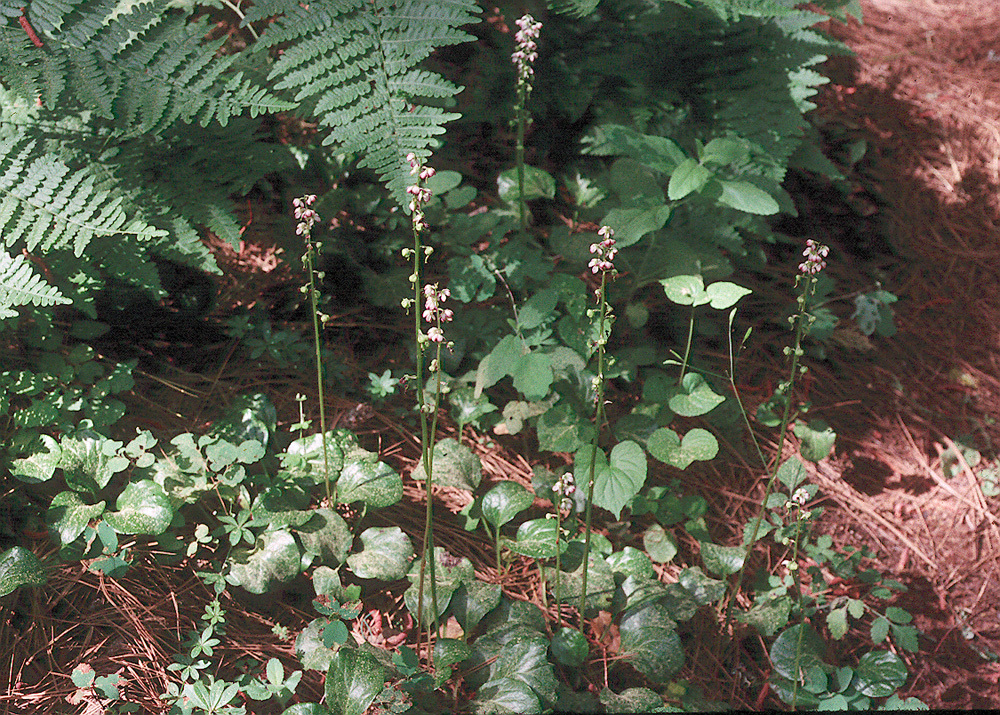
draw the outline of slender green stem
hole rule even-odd
[[[694,307],[692,304],[689,322],[689,326],[684,354],[682,361],[680,373],[678,380],[678,385],[682,385],[689,359],[693,336],[694,316]]]
[[[518,95],[516,108],[517,120],[515,155],[518,183],[518,200],[521,229],[526,232],[528,227],[527,208],[524,197],[525,185],[525,148],[524,144],[527,120],[526,104],[528,91],[525,83],[519,83],[517,91]]]
[[[315,282],[314,257],[314,244],[311,236],[307,234],[306,239],[306,252],[305,257],[309,283],[308,288],[312,316],[316,372],[316,377],[319,405],[320,429],[324,468],[324,481],[327,500],[332,508],[336,494],[335,489],[331,495],[329,463],[327,445],[325,410],[325,395],[320,334],[320,313],[318,305],[318,293]]]

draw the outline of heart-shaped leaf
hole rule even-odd
[[[536,559],[551,558],[556,555],[557,544],[560,553],[564,552],[567,546],[566,542],[558,538],[558,530],[554,519],[541,518],[524,522],[519,526],[515,541],[505,540],[505,545],[513,552]]]
[[[554,378],[550,357],[540,352],[530,352],[523,355],[511,366],[510,373],[513,379],[513,386],[530,401],[538,401],[544,399],[547,395]]]
[[[359,578],[377,579],[390,581],[402,578],[406,575],[414,553],[411,541],[399,527],[372,527],[365,530],[360,536],[363,546],[362,551],[346,557],[348,565]]]
[[[104,449],[113,442],[93,431],[84,429],[63,437],[60,442],[61,452],[59,465],[63,470],[66,483],[71,489],[95,493],[104,488],[115,474],[129,467],[129,459],[115,455],[114,450]]]
[[[582,666],[589,654],[589,643],[586,637],[577,629],[564,627],[555,633],[551,642],[551,649],[556,661],[565,666],[576,668]]]
[[[103,519],[120,534],[136,534],[157,535],[166,531],[174,517],[175,512],[166,493],[160,485],[150,480],[142,480],[127,485],[116,501],[117,512],[106,512]]]
[[[684,377],[677,393],[668,402],[670,409],[678,415],[686,417],[700,416],[708,413],[724,401],[723,397],[715,393],[701,375],[697,373],[688,373]]]
[[[810,461],[817,462],[827,457],[833,449],[836,439],[836,434],[828,424],[821,420],[812,420],[807,424],[801,421],[796,421],[793,429],[796,436],[801,440],[800,451],[802,457]]]
[[[666,605],[657,600],[626,611],[622,617],[619,629],[621,638],[621,653],[641,673],[657,684],[666,684],[679,672],[684,663],[684,652],[680,639],[676,632],[676,624],[671,617]]]
[[[708,286],[706,290],[706,295],[712,308],[720,310],[728,309],[734,305],[743,297],[752,293],[752,291],[730,282],[718,281]]]
[[[590,422],[582,420],[570,404],[560,403],[543,413],[535,426],[540,449],[553,452],[573,452],[593,441],[594,427]]]
[[[624,507],[639,491],[645,482],[647,471],[646,457],[641,447],[636,442],[626,441],[618,444],[612,449],[610,460],[607,462],[602,450],[597,450],[597,461],[595,465],[594,504],[609,511],[619,518]],[[591,460],[594,454],[592,447],[585,446],[577,452],[574,467],[574,475],[579,486],[589,484]]]
[[[455,592],[452,598],[450,609],[465,633],[469,633],[477,626],[484,616],[494,609],[500,602],[502,590],[500,584],[488,584],[478,580],[464,582]]]
[[[314,620],[300,632],[295,641],[295,650],[297,658],[303,667],[309,670],[327,671],[330,666],[335,650],[325,645],[322,630],[329,622],[325,617]]]
[[[385,683],[385,668],[370,654],[351,648],[338,649],[332,656],[325,683],[326,702],[333,712],[339,715],[363,715],[383,688]]]
[[[251,593],[263,594],[279,583],[295,577],[300,572],[300,552],[292,534],[285,530],[265,532],[258,540],[257,547],[253,550],[234,550],[229,560],[230,571],[226,578],[229,583],[241,586]]]
[[[11,472],[14,477],[23,482],[33,484],[48,481],[53,475],[61,460],[62,450],[58,442],[49,435],[40,435],[41,447],[27,457],[14,460],[11,466]]]
[[[591,553],[589,559],[589,566],[587,576],[587,589],[586,606],[587,610],[608,610],[615,587],[614,575],[608,563],[599,555]],[[558,590],[556,586],[556,574],[554,570],[547,570],[545,575],[548,589],[558,601],[566,603],[577,603],[583,591],[583,567],[582,562],[573,572],[560,572]]]
[[[657,693],[647,688],[636,687],[629,688],[618,694],[606,688],[600,692],[600,701],[604,706],[607,713],[612,714],[647,713],[662,712],[664,708],[664,701]]]
[[[482,497],[481,510],[483,517],[497,529],[507,523],[518,514],[532,505],[534,497],[530,492],[517,482],[509,481],[504,481],[499,483]]]
[[[18,588],[25,585],[41,586],[48,582],[44,567],[39,559],[30,551],[22,547],[16,546],[0,554],[0,597],[8,595]]]
[[[434,552],[435,561],[433,578],[438,602],[438,618],[446,611],[454,593],[463,584],[475,582],[474,568],[469,558],[453,556],[441,547],[435,547]],[[404,601],[411,614],[417,617],[420,600],[420,581],[421,559],[413,563],[407,576],[411,583],[404,595]],[[422,600],[422,617],[417,619],[424,623],[430,623],[434,618],[432,601],[430,564],[426,564],[424,574],[424,590]]]
[[[547,658],[549,641],[540,634],[521,634],[508,639],[497,655],[496,660],[490,665],[489,680],[480,688],[479,698],[492,698],[498,690],[506,688],[505,682],[519,682],[527,686],[538,699],[550,707],[555,703],[558,688],[553,666]]]
[[[643,534],[643,545],[650,558],[658,563],[666,563],[672,560],[679,550],[676,539],[659,524],[653,524]]]
[[[789,457],[778,469],[777,476],[780,482],[792,493],[801,483],[807,479],[808,475],[804,465],[797,457]]]
[[[705,295],[704,282],[700,275],[678,275],[660,281],[669,300],[675,304],[697,306],[706,303],[710,299]]]
[[[433,483],[437,486],[446,486],[473,492],[479,485],[482,479],[482,465],[478,457],[465,445],[453,438],[446,438],[437,443],[433,449]],[[422,458],[414,468],[411,475],[414,480],[422,481],[426,479]]]
[[[46,515],[46,523],[51,533],[57,536],[63,546],[70,544],[81,535],[91,520],[99,517],[104,511],[106,502],[101,501],[96,504],[86,504],[76,491],[63,491],[53,497]]]
[[[306,552],[313,554],[322,561],[329,564],[339,564],[343,562],[352,544],[353,536],[348,525],[338,513],[325,507],[305,512],[310,515],[310,519],[295,529]]]
[[[689,431],[682,440],[677,434],[668,428],[660,428],[650,436],[647,445],[650,454],[657,459],[679,469],[686,469],[694,460],[705,461],[713,459],[718,454],[718,442],[714,435],[704,429],[696,428]]]
[[[358,501],[362,501],[372,508],[386,507],[396,503],[403,497],[403,484],[400,475],[383,462],[374,462],[357,460],[345,464],[337,481],[337,501],[346,504]]]
[[[656,573],[653,568],[650,556],[643,552],[627,545],[622,551],[613,553],[605,559],[614,573],[629,576],[652,578],[656,578]]]
[[[678,581],[692,596],[699,605],[706,605],[720,599],[725,593],[726,587],[725,582],[711,578],[705,574],[700,567],[690,567],[682,570],[678,575]]]

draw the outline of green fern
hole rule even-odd
[[[548,9],[557,14],[564,14],[576,18],[586,17],[595,11],[601,0],[548,0],[547,5]]]
[[[276,15],[255,47],[264,49],[292,42],[277,61],[268,79],[276,82],[275,88],[293,93],[295,101],[301,103],[329,132],[323,143],[339,145],[342,152],[361,155],[360,166],[372,168],[383,178],[395,199],[403,206],[408,205],[405,189],[412,181],[406,156],[410,153],[427,158],[434,138],[444,132],[443,124],[461,116],[440,107],[463,88],[417,66],[437,48],[474,39],[458,27],[477,21],[475,3],[464,0],[317,0],[306,5],[293,0],[272,0],[255,4],[245,19],[246,23]]]
[[[4,84],[22,96],[52,108],[76,104],[133,132],[160,132],[178,122],[225,125],[231,118],[249,112],[252,116],[293,108],[232,69],[240,57],[217,55],[224,40],[202,41],[211,28],[205,16],[189,22],[183,13],[170,10],[178,4],[167,0],[124,1],[114,0],[35,0],[27,5],[27,20],[43,45],[38,48],[16,20],[10,20],[0,31],[0,63],[4,68]]]
[[[0,251],[0,319],[16,317],[19,313],[11,308],[29,305],[44,307],[70,303],[71,301],[63,296],[57,288],[46,283],[38,274],[34,272],[30,263],[23,255],[12,256],[5,252]]]

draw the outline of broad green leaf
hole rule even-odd
[[[287,581],[295,577],[300,572],[300,552],[292,534],[285,530],[267,532],[259,538],[256,548],[252,550],[242,549],[234,550],[229,559],[230,571],[226,578],[232,584],[241,586],[251,593],[264,594],[281,582]]]
[[[826,621],[831,637],[837,640],[841,640],[846,634],[848,630],[847,608],[845,606],[829,611],[826,617]]]
[[[808,424],[797,420],[793,428],[795,435],[801,440],[800,451],[802,457],[810,461],[818,462],[827,457],[833,449],[837,435],[828,424],[821,420],[811,420]]]
[[[678,545],[672,534],[668,532],[659,524],[653,524],[643,533],[643,545],[652,560],[658,563],[666,563],[672,560],[678,551]]]
[[[720,166],[724,166],[745,160],[748,154],[746,146],[739,140],[727,137],[719,137],[709,141],[701,150],[698,158],[704,163],[712,163]]]
[[[755,604],[749,611],[737,614],[737,619],[754,627],[764,636],[770,638],[779,630],[787,625],[791,610],[791,599],[787,596],[777,596]]]
[[[524,194],[523,199],[527,201],[540,198],[554,198],[556,186],[555,178],[543,170],[526,164],[524,168]],[[518,173],[516,169],[510,169],[500,173],[497,180],[499,197],[504,201],[510,204],[516,204],[519,200]]]
[[[584,445],[592,442],[594,433],[593,425],[588,421],[583,420],[568,403],[560,403],[543,413],[536,423],[536,431],[540,449],[544,451],[559,452],[575,452]]]
[[[886,697],[892,694],[904,684],[908,676],[908,672],[904,662],[894,653],[887,651],[873,651],[863,655],[855,669],[856,674],[854,684],[858,691],[870,697]]]
[[[446,611],[454,593],[461,585],[475,581],[474,568],[468,558],[451,556],[443,547],[434,547],[434,579],[438,602],[438,618]],[[420,578],[421,560],[417,559],[413,563],[407,576],[411,584],[404,595],[404,602],[411,614],[417,617],[420,600]],[[424,617],[416,619],[428,625],[434,619],[431,586],[430,564],[426,565],[424,575],[424,590],[421,610]]]
[[[372,508],[386,507],[396,503],[403,497],[403,484],[400,475],[384,462],[352,461],[344,465],[337,482],[337,502],[344,504],[362,501]]]
[[[282,711],[281,715],[333,715],[328,709],[317,703],[298,703]],[[326,668],[321,669],[326,671]]]
[[[511,367],[511,373],[514,387],[530,401],[538,401],[543,399],[547,396],[554,377],[550,357],[546,354],[538,352],[530,352],[521,356]]]
[[[475,397],[481,395],[483,390],[491,387],[504,377],[510,374],[511,368],[521,357],[525,352],[522,342],[514,335],[507,335],[496,344],[491,351],[480,363],[478,367],[475,388]]]
[[[476,698],[472,703],[475,713],[482,715],[526,715],[544,712],[539,699],[529,684],[519,680],[507,678],[493,682],[479,689]]]
[[[705,168],[693,158],[688,158],[683,161],[673,170],[668,186],[668,198],[672,201],[677,201],[694,192],[700,191],[713,176],[712,172]]]
[[[676,632],[676,624],[672,618],[666,605],[658,601],[644,604],[634,609],[629,609],[623,614],[619,628],[621,639],[621,654],[640,672],[658,685],[665,685],[679,672],[684,663],[684,651],[679,637]]]
[[[659,428],[648,438],[647,447],[650,454],[656,459],[679,469],[686,469],[694,460],[705,461],[713,459],[718,454],[718,442],[714,435],[701,428],[694,428],[687,433],[682,440],[674,431],[668,428]]]
[[[105,501],[101,501],[95,504],[86,504],[76,491],[63,491],[53,497],[46,515],[46,523],[51,533],[57,537],[62,546],[70,544],[80,536],[91,521],[101,516],[105,508]]]
[[[609,175],[612,190],[618,195],[621,205],[625,207],[645,209],[664,205],[664,194],[662,184],[662,178],[653,171],[633,158],[623,157],[615,161],[610,168]]]
[[[709,285],[706,290],[706,295],[709,299],[709,303],[712,308],[720,310],[724,310],[732,307],[743,297],[752,293],[752,291],[730,282],[719,281]]]
[[[457,187],[461,184],[463,178],[460,172],[447,170],[443,170],[437,172],[427,180],[425,184],[426,188],[430,190],[434,196],[439,196]]]
[[[272,529],[303,526],[312,518],[314,513],[309,507],[312,496],[305,480],[276,483],[261,492],[253,503],[251,509],[257,524],[266,524]]]
[[[622,248],[635,244],[644,236],[663,227],[671,216],[672,208],[666,204],[651,208],[615,208],[608,212],[601,223],[613,229],[616,246]]]
[[[746,548],[739,546],[723,546],[708,542],[701,542],[701,555],[706,568],[711,573],[718,576],[726,576],[736,573],[742,568],[746,554]]]
[[[563,627],[556,632],[552,639],[550,647],[555,660],[565,666],[576,668],[584,664],[589,654],[589,643],[586,637],[578,630],[573,628]]]
[[[62,450],[59,465],[63,470],[67,485],[76,491],[87,491],[95,493],[104,488],[115,474],[129,467],[129,459],[108,454],[104,447],[112,441],[95,432],[84,429],[62,437],[60,444]]]
[[[704,282],[700,275],[679,275],[659,281],[663,288],[668,299],[675,304],[685,306],[696,306],[704,304],[709,300],[705,293]]]
[[[325,645],[322,630],[328,622],[324,617],[314,620],[300,632],[295,641],[295,654],[303,668],[310,670],[325,671],[329,669],[335,650]]]
[[[240,396],[229,402],[223,414],[213,423],[210,434],[238,445],[247,440],[254,440],[266,446],[276,429],[277,417],[276,409],[268,396],[262,393],[253,393]]]
[[[218,439],[218,440],[205,446],[204,451],[206,457],[209,463],[209,468],[213,471],[220,472],[230,465],[237,461],[237,446],[224,439]]]
[[[895,623],[902,624],[908,624],[913,620],[913,616],[906,610],[895,606],[890,606],[885,609],[885,616]]]
[[[370,654],[351,648],[341,648],[332,656],[325,683],[325,692],[326,702],[333,712],[339,715],[364,715],[375,698],[383,689],[385,682],[385,668]]]
[[[686,417],[700,416],[712,411],[715,407],[724,402],[725,398],[715,393],[701,374],[691,372],[685,375],[680,386],[678,393],[671,397],[668,403],[671,410],[678,415]]]
[[[6,596],[23,585],[42,586],[47,582],[47,575],[44,567],[40,560],[30,551],[20,546],[15,546],[0,554],[0,597]]]
[[[551,706],[557,698],[557,683],[552,665],[547,658],[549,641],[540,634],[529,635],[525,634],[514,636],[505,642],[496,659],[490,666],[489,679],[480,689],[479,697],[488,696],[494,689],[503,685],[504,681],[518,681],[529,687],[542,703]]]
[[[505,545],[513,552],[536,559],[552,558],[556,555],[558,531],[555,520],[543,518],[524,522],[519,526],[515,541],[505,540]],[[559,553],[564,552],[567,547],[566,541],[558,540]]]
[[[363,545],[362,550],[347,557],[347,563],[354,574],[361,578],[391,581],[405,577],[414,553],[411,541],[399,527],[370,527],[359,535]]]
[[[881,710],[887,710],[924,711],[929,710],[929,706],[918,698],[914,697],[908,698],[901,698],[895,693],[882,704]]]
[[[449,404],[452,406],[451,415],[459,425],[463,427],[468,424],[478,424],[478,420],[485,415],[497,410],[496,406],[490,403],[489,399],[482,395],[476,398],[472,387],[462,387],[452,389],[447,396]]]
[[[295,530],[299,537],[306,552],[313,554],[326,564],[338,564],[343,563],[352,545],[353,536],[348,525],[338,513],[329,508],[318,508],[309,512],[310,518]]]
[[[641,551],[630,546],[626,546],[622,551],[612,553],[606,560],[613,572],[625,576],[655,578],[656,574],[649,556]]]
[[[624,507],[641,489],[646,479],[647,465],[645,454],[640,446],[636,442],[627,441],[617,444],[612,450],[609,462],[595,475],[594,494],[594,504],[609,511],[619,518]],[[585,446],[577,454],[578,461],[585,454],[584,463],[579,465],[583,473],[588,475],[585,481],[580,481],[577,469],[577,484],[589,483],[589,460],[593,452]],[[604,455],[599,449],[599,456]]]
[[[309,478],[316,484],[323,483],[327,465],[329,469],[329,477],[331,481],[335,480],[343,466],[344,452],[334,432],[329,430],[326,435],[326,454],[324,459],[323,446],[323,436],[317,433],[294,440],[279,457],[283,469],[289,472],[292,476]]]
[[[807,624],[797,624],[783,631],[771,646],[770,657],[775,671],[783,677],[793,681],[800,680],[809,669],[814,667],[829,668],[822,660],[822,655],[825,650],[825,643],[812,627]]]
[[[599,555],[592,552],[589,557],[586,604],[587,610],[608,610],[615,587],[614,575],[608,563]],[[582,562],[573,572],[559,572],[559,585],[557,591],[555,580],[555,570],[546,570],[545,576],[548,590],[557,601],[568,603],[578,603],[583,589],[583,567]]]
[[[722,598],[725,593],[726,587],[725,582],[708,577],[699,567],[690,567],[682,570],[678,576],[678,581],[693,597],[699,605],[706,605]]]
[[[443,667],[460,663],[468,658],[471,653],[471,648],[463,641],[455,639],[445,638],[439,638],[435,640],[434,651],[434,661],[435,667]]]
[[[808,476],[804,465],[797,457],[789,457],[778,469],[777,476],[779,480],[787,489],[789,493],[793,493],[794,491]]]
[[[166,531],[174,517],[175,512],[167,495],[161,486],[151,480],[142,480],[127,485],[116,501],[117,512],[105,512],[103,519],[119,533],[128,534],[158,535]]]
[[[483,301],[492,297],[496,288],[496,277],[487,266],[483,258],[477,254],[453,258],[448,261],[450,279],[448,285],[453,297],[457,300],[466,303]]]
[[[776,200],[769,194],[755,185],[744,181],[735,181],[718,179],[722,192],[718,202],[744,212],[757,215],[772,215],[779,212],[780,208]]]
[[[490,584],[477,580],[463,582],[454,594],[451,603],[451,611],[462,627],[465,633],[469,633],[477,626],[484,616],[495,608],[500,602],[502,591],[500,584]]]
[[[433,485],[444,486],[473,491],[478,487],[482,479],[482,468],[480,460],[467,446],[452,438],[445,438],[433,446]],[[414,468],[411,477],[418,481],[424,481],[426,477],[422,458]]]
[[[618,695],[606,687],[600,692],[600,702],[604,705],[606,713],[613,714],[648,713],[665,711],[663,699],[655,692],[646,688],[634,687],[625,690]]]
[[[49,480],[53,475],[61,460],[62,450],[58,442],[49,435],[40,435],[41,444],[39,448],[27,457],[14,460],[11,466],[11,472],[14,477],[23,482],[30,484],[42,483]]]
[[[558,301],[559,295],[556,290],[550,288],[538,291],[525,302],[517,312],[517,324],[521,330],[531,330],[541,325],[546,321],[552,318]]]
[[[481,510],[484,518],[497,529],[507,523],[517,515],[532,505],[535,496],[517,482],[509,481],[501,481],[482,497]]]
[[[888,635],[891,625],[889,620],[883,616],[880,616],[874,620],[870,628],[870,636],[874,644],[882,643]]]

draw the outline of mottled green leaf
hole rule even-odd
[[[62,437],[60,444],[62,450],[59,465],[63,470],[67,485],[74,490],[95,493],[104,488],[115,474],[127,468],[129,464],[129,459],[108,454],[104,447],[112,441],[95,432],[85,429]]]
[[[150,480],[142,480],[127,485],[116,501],[117,512],[105,512],[103,519],[120,534],[133,534],[158,535],[166,531],[173,519],[175,511],[166,493],[160,485]]]
[[[62,546],[68,545],[80,536],[91,521],[97,518],[103,514],[106,502],[102,501],[95,504],[86,504],[76,491],[63,491],[53,497],[46,515],[46,523],[51,533],[58,537]]]
[[[14,477],[23,482],[33,484],[48,481],[53,475],[61,460],[62,452],[60,445],[55,439],[48,435],[40,435],[41,446],[27,457],[14,460],[11,466],[11,472]]]
[[[501,481],[483,496],[481,506],[481,511],[484,518],[496,529],[504,525],[520,513],[532,505],[535,496],[517,482],[509,481]]]
[[[822,654],[825,650],[825,643],[812,627],[807,624],[797,624],[783,631],[771,646],[770,655],[775,671],[783,677],[793,681],[800,680],[809,669],[815,667],[829,667],[822,661]]]
[[[42,586],[48,581],[43,564],[31,551],[19,546],[15,546],[0,554],[0,597],[8,595],[18,588],[25,585]]]
[[[406,575],[414,553],[411,541],[399,527],[370,527],[359,535],[363,545],[362,550],[347,557],[347,564],[358,577],[363,578],[390,581],[402,578]]]
[[[676,540],[671,533],[666,531],[660,524],[653,524],[643,533],[643,541],[644,547],[650,558],[658,563],[665,563],[671,561],[677,553],[678,547]]]
[[[403,486],[401,476],[384,462],[352,461],[344,465],[337,482],[337,501],[346,504],[358,501],[362,501],[372,508],[386,507],[396,503],[403,497]]]
[[[300,552],[292,534],[285,530],[265,532],[259,539],[254,550],[240,549],[234,550],[229,560],[230,571],[226,578],[229,583],[241,586],[251,593],[264,594],[279,583],[293,579],[300,571]]]
[[[558,530],[555,520],[542,518],[524,522],[519,526],[515,541],[505,540],[505,545],[513,552],[536,559],[551,558],[556,555],[557,541],[560,553],[564,551],[567,546],[566,542],[558,539]]]
[[[375,698],[383,689],[385,682],[385,668],[379,664],[373,655],[351,648],[340,648],[332,657],[325,683],[326,702],[333,712],[339,715],[364,715]]]
[[[726,576],[736,573],[742,568],[746,554],[746,548],[739,546],[723,546],[708,542],[701,542],[701,556],[707,570],[711,573],[718,576]]]
[[[655,578],[656,574],[649,556],[641,551],[630,546],[626,546],[622,551],[612,553],[606,560],[613,572],[625,576]]]
[[[304,548],[307,552],[315,555],[322,561],[329,564],[338,564],[343,562],[352,545],[353,536],[348,525],[338,513],[330,509],[320,508],[311,511],[311,518],[300,526],[295,529]]]
[[[433,449],[433,482],[435,486],[445,486],[474,491],[480,484],[482,477],[482,467],[479,458],[465,445],[453,438],[447,438],[438,442]],[[426,478],[422,458],[414,468],[411,475],[414,480],[422,481]]]
[[[562,665],[575,668],[584,665],[589,654],[589,643],[586,637],[578,630],[573,628],[563,627],[554,634],[550,646],[554,658]]]
[[[657,600],[626,611],[622,617],[619,629],[621,638],[621,653],[636,669],[655,683],[663,685],[670,681],[680,670],[684,663],[684,652],[680,639],[676,632],[676,624],[672,618],[666,605]]]
[[[862,656],[855,670],[856,674],[854,684],[858,691],[870,697],[886,697],[892,694],[904,684],[908,676],[907,668],[901,658],[889,651],[873,651]]]

